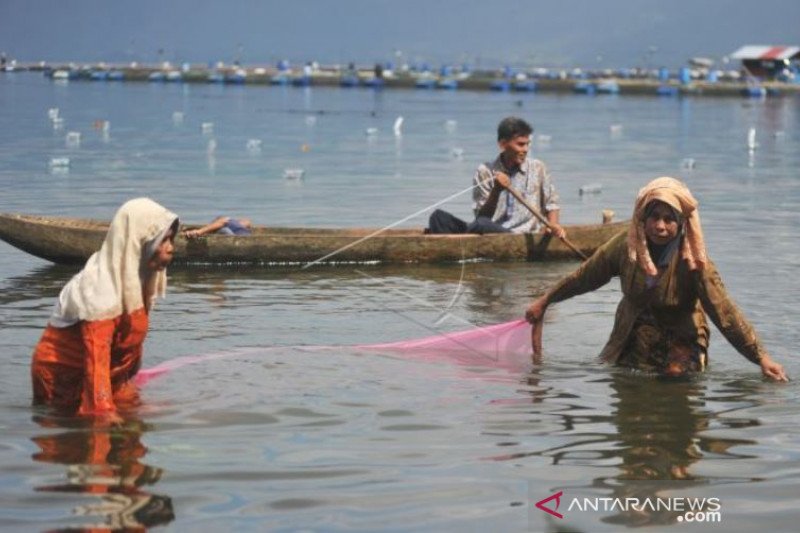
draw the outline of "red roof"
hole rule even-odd
[[[800,46],[757,45],[747,45],[742,47],[729,56],[733,59],[750,60],[778,60],[791,59],[800,56]]]

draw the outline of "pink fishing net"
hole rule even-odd
[[[521,370],[531,363],[531,326],[524,320],[520,319],[485,327],[478,327],[463,331],[439,334],[422,338],[388,343],[368,344],[349,346],[307,346],[295,347],[307,351],[318,351],[348,348],[363,352],[373,352],[432,362],[437,361],[446,361],[464,365],[484,366],[514,370]],[[292,347],[274,347],[272,348],[247,348],[194,356],[180,357],[141,371],[136,375],[135,381],[137,385],[143,385],[155,378],[173,370],[192,364],[224,358],[230,358],[279,349],[284,351]]]
[[[435,335],[418,339],[388,343],[361,345],[354,347],[360,349],[407,356],[415,359],[436,361],[447,360],[463,364],[498,367],[517,367],[531,362],[531,327],[526,321],[521,319],[490,326],[478,327],[463,331]]]

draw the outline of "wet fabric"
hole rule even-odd
[[[144,308],[129,314],[124,314],[114,319],[99,321],[82,321],[66,328],[59,328],[49,325],[46,329],[34,352],[32,366],[33,398],[35,404],[44,404],[81,414],[96,414],[114,410],[117,404],[135,404],[138,400],[136,391],[131,380],[141,366],[142,349],[148,328],[148,315]]]
[[[637,318],[622,355],[618,361],[620,365],[642,370],[675,376],[705,370],[706,355],[705,350],[699,342],[695,342],[691,339],[677,335],[672,331],[663,329],[650,311],[646,311]]]
[[[757,363],[766,353],[753,328],[728,294],[713,262],[708,260],[703,270],[693,270],[681,255],[675,254],[667,267],[659,271],[656,284],[648,288],[647,275],[639,264],[630,260],[628,253],[628,236],[622,232],[598,249],[593,256],[574,272],[558,282],[549,294],[550,303],[554,303],[595,290],[606,284],[614,277],[619,277],[623,296],[617,309],[612,333],[600,355],[605,361],[641,363],[641,357],[628,355],[635,351],[646,354],[649,350],[658,349],[666,353],[682,354],[688,349],[691,355],[685,369],[690,369],[698,363],[705,367],[709,336],[706,314],[735,349],[752,362]],[[667,356],[655,356],[656,366],[664,372],[672,362]],[[658,335],[652,335],[654,329]]]

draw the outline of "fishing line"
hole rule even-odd
[[[368,235],[357,240],[334,251],[306,264],[300,269],[304,270],[314,265],[321,263],[334,256],[382,233],[425,212],[472,190],[479,185],[475,184],[467,188],[443,199],[414,213],[403,218],[393,223],[375,231]]]

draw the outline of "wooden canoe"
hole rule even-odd
[[[347,248],[324,262],[331,263],[436,263],[466,260],[520,261],[540,261],[574,259],[574,254],[559,239],[530,234],[456,235],[425,235],[422,229],[390,229],[354,245],[358,240],[373,233],[374,229],[355,228],[350,229],[269,227],[256,226],[250,236],[209,235],[195,239],[176,238],[175,264],[250,264],[273,265],[300,264],[311,262],[342,248]],[[102,245],[109,222],[87,219],[38,216],[19,214],[0,214],[0,239],[32,255],[60,264],[81,264]],[[627,227],[627,221],[605,224],[565,226],[570,241],[588,256],[613,236]],[[183,230],[198,226],[188,225]]]

